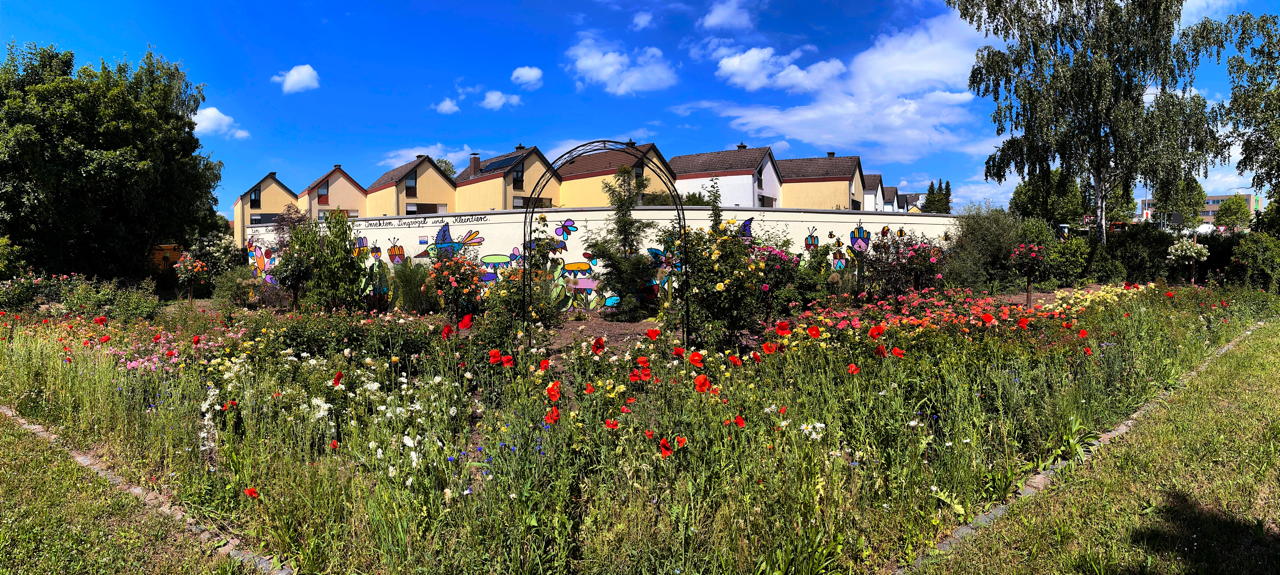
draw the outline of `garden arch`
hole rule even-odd
[[[611,140],[596,140],[581,144],[565,152],[554,160],[550,169],[542,174],[531,192],[524,211],[522,247],[527,252],[531,246],[538,205],[546,186],[561,168],[580,157],[591,154],[611,151],[625,153],[644,163],[646,175],[654,175],[665,186],[676,212],[676,222],[681,246],[685,245],[687,227],[683,203],[672,178],[666,169],[651,158],[632,141],[622,142]],[[523,273],[521,285],[521,316],[525,324],[525,332],[531,336],[533,320],[530,307],[533,290],[533,274]],[[690,304],[686,294],[687,287],[683,281],[676,284],[676,293],[682,306],[681,339],[687,341],[690,318]],[[673,251],[680,266],[686,265],[678,249]]]

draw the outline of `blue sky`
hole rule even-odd
[[[991,105],[966,91],[973,50],[989,42],[954,16],[941,0],[808,1],[744,0],[525,2],[305,2],[287,5],[273,2],[116,2],[57,0],[50,2],[0,2],[0,34],[6,42],[50,44],[75,52],[80,63],[139,59],[148,48],[183,66],[192,81],[204,85],[205,103],[197,119],[204,148],[225,166],[218,194],[220,211],[228,213],[233,199],[271,170],[297,192],[338,162],[365,186],[391,166],[423,153],[450,158],[460,169],[472,150],[488,155],[506,152],[519,143],[539,146],[551,156],[579,142],[602,137],[656,142],[666,156],[725,149],[737,144],[771,145],[779,158],[839,153],[860,155],[865,169],[908,192],[922,192],[931,179],[951,179],[957,200],[1005,202],[1016,180],[1000,184],[982,181],[982,162],[997,141],[989,120]],[[1243,11],[1275,11],[1272,0],[1187,0],[1183,20]],[[1204,181],[1208,192],[1229,192],[1248,185],[1231,165],[1213,170]],[[1204,69],[1195,87],[1208,97],[1220,100],[1227,87],[1222,70]]]

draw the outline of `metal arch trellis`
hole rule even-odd
[[[624,152],[643,162],[646,168],[645,173],[655,175],[666,188],[675,208],[680,246],[686,245],[687,228],[683,202],[676,190],[675,183],[664,168],[632,142],[622,142],[611,140],[595,140],[577,146],[562,154],[552,162],[552,168],[541,175],[531,193],[524,210],[523,234],[522,248],[529,252],[532,247],[534,225],[540,199],[546,186],[562,167],[580,157],[595,153],[613,151]],[[531,337],[531,306],[533,287],[533,276],[526,267],[526,273],[522,273],[521,292],[522,318],[525,324],[525,333]],[[688,331],[691,314],[686,282],[676,282],[676,292],[682,304],[681,339],[688,342]],[[683,269],[687,264],[675,249],[676,260]],[[530,261],[526,255],[525,262]]]

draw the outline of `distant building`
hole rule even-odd
[[[456,185],[454,180],[440,169],[432,159],[424,155],[417,155],[415,159],[385,172],[367,188],[366,202],[364,213],[370,217],[443,213],[450,211],[455,200]]]
[[[539,207],[556,207],[562,205],[561,176],[553,170],[550,162],[537,147],[526,147],[522,144],[516,146],[512,152],[481,160],[478,154],[472,154],[468,166],[456,177],[455,212],[466,212],[521,209],[526,207],[540,179],[547,173],[552,173],[538,200]]]
[[[859,156],[837,156],[832,152],[825,157],[778,160],[777,164],[782,180],[780,208],[853,210],[866,209],[864,190],[864,177]]]
[[[1217,211],[1222,203],[1234,195],[1244,196],[1250,207],[1250,211],[1256,212],[1262,209],[1262,201],[1260,197],[1250,193],[1245,194],[1211,195],[1207,196],[1204,206],[1198,214],[1202,223],[1214,224]],[[1145,221],[1167,222],[1166,215],[1158,210],[1156,203],[1153,199],[1143,199],[1140,203],[1141,210],[1139,220]]]
[[[276,172],[270,172],[241,195],[233,204],[233,236],[237,246],[245,244],[245,225],[274,223],[275,219],[288,206],[297,204],[298,196],[276,177]]]
[[[611,181],[622,166],[631,167],[636,179],[648,178],[648,194],[665,194],[673,191],[665,187],[662,178],[650,174],[646,170],[663,170],[666,179],[675,182],[676,175],[654,143],[638,144],[627,142],[629,150],[610,150],[597,152],[577,157],[559,168],[558,172],[562,179],[561,196],[563,207],[597,207],[611,205],[602,186],[607,181]]]
[[[778,207],[783,182],[770,147],[749,148],[744,144],[739,144],[736,149],[671,157],[670,165],[676,176],[676,190],[683,195],[701,193],[715,179],[720,192],[721,204],[726,207]]]

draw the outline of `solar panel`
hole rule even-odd
[[[485,166],[484,171],[498,170],[509,166],[522,158],[521,156],[514,156],[495,161]]]

